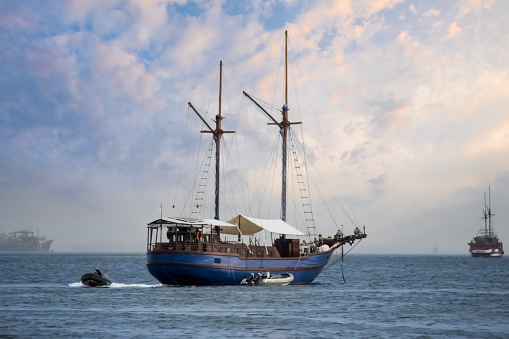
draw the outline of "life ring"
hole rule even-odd
[[[202,233],[203,232],[199,231],[197,233],[197,240],[199,243],[202,239]]]

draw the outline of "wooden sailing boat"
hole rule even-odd
[[[470,248],[469,251],[472,257],[481,257],[500,258],[504,254],[503,247],[503,243],[499,241],[499,239],[492,226],[492,216],[494,216],[491,211],[491,192],[489,187],[488,203],[486,203],[486,193],[485,196],[485,205],[483,212],[484,227],[480,229],[475,237],[468,244]]]
[[[286,88],[285,102],[282,109],[282,121],[277,121],[248,94],[243,93],[269,117],[274,125],[278,126],[283,137],[282,156],[282,174],[281,219],[260,219],[239,214],[227,222],[219,220],[220,170],[220,144],[223,133],[232,133],[222,130],[221,103],[216,120],[216,125],[213,130],[193,106],[189,105],[207,127],[206,133],[212,133],[216,144],[215,201],[215,219],[198,219],[179,217],[161,218],[148,223],[147,234],[147,269],[159,281],[164,284],[193,285],[230,285],[239,284],[246,278],[262,272],[273,275],[292,274],[293,278],[291,284],[304,284],[311,283],[325,267],[335,250],[347,243],[351,244],[368,236],[357,228],[353,235],[345,236],[338,234],[334,237],[314,239],[308,243],[296,237],[305,235],[286,222],[286,194],[287,139],[290,126],[295,123],[288,121],[288,96]],[[260,232],[269,232],[277,238],[269,244],[251,243],[244,241],[244,237],[249,237]],[[285,31],[285,75],[287,84],[287,35]],[[236,241],[221,239],[225,235],[236,235]],[[221,89],[218,100],[221,102]],[[219,70],[222,72],[222,62]],[[220,75],[220,89],[222,79]]]

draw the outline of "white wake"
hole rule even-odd
[[[130,288],[134,287],[139,288],[148,288],[159,287],[163,285],[161,284],[131,284],[117,283],[113,282],[110,286],[101,286],[99,287],[106,288]],[[76,283],[71,283],[67,285],[70,287],[90,287],[85,285],[80,282],[74,282]]]

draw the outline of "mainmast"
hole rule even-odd
[[[270,125],[277,125],[280,129],[280,134],[282,137],[282,183],[281,206],[281,214],[280,216],[283,221],[286,221],[286,209],[287,187],[287,147],[288,131],[291,124],[301,124],[301,122],[290,122],[288,119],[288,110],[289,112],[288,103],[288,34],[285,30],[285,94],[285,101],[282,110],[282,121],[279,122],[273,117],[258,103],[248,94],[244,91],[244,95],[250,99],[254,103],[274,122],[268,124]]]
[[[486,202],[486,192],[485,195],[485,208],[483,212],[483,217],[485,224],[485,234],[490,237],[493,237],[493,233],[491,217],[495,215],[491,213],[491,194],[490,185],[489,187],[488,199]]]
[[[282,185],[281,208],[281,219],[286,222],[286,209],[287,187],[287,143],[288,131],[290,124],[288,120],[288,110],[289,112],[288,103],[288,71],[287,52],[287,48],[288,34],[285,30],[285,102],[282,108],[282,117],[283,119],[280,127],[283,138],[282,145]]]
[[[201,131],[201,133],[212,133],[216,147],[216,154],[215,158],[216,162],[215,171],[215,214],[214,219],[219,220],[219,207],[220,185],[220,158],[221,138],[224,133],[235,133],[235,131],[223,131],[222,129],[221,122],[223,118],[221,110],[222,94],[222,61],[220,61],[220,69],[219,92],[219,98],[218,113],[215,118],[215,129],[212,129],[199,113],[197,111],[190,102],[188,103],[195,113],[199,116],[203,123],[207,126],[208,130]]]

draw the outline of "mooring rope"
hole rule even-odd
[[[363,239],[359,239],[359,241],[352,246],[347,252],[343,254],[335,261],[328,266],[323,269],[322,271],[324,271],[328,269],[334,265],[339,261],[341,260],[341,270],[344,283],[346,284],[346,280],[345,280],[343,267],[342,263],[345,256],[359,244],[362,240]],[[344,246],[343,244],[342,246]],[[342,249],[343,251],[343,248]]]

